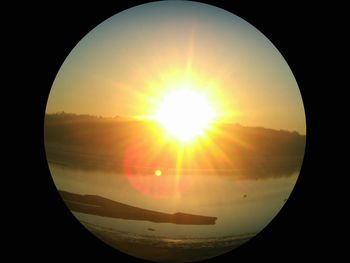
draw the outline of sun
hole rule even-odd
[[[178,89],[173,91],[165,97],[161,103],[159,108],[155,117],[164,127],[168,133],[176,137],[183,142],[204,134],[202,133],[207,129],[214,119],[214,111],[206,97],[198,92],[190,89]]]

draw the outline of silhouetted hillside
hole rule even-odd
[[[235,124],[217,124],[212,130],[208,131],[206,137],[199,137],[192,146],[179,146],[175,140],[167,138],[162,128],[157,122],[147,121],[125,120],[121,118],[102,118],[69,114],[57,114],[53,115],[46,115],[45,126],[45,144],[48,161],[86,169],[99,169],[142,174],[153,173],[155,169],[174,171],[180,152],[182,160],[183,173],[218,174],[232,175],[245,178],[259,178],[287,176],[300,169],[304,152],[306,137],[295,132],[281,131],[256,127],[245,127]]]

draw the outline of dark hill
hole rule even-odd
[[[219,174],[233,175],[245,178],[260,178],[286,176],[300,170],[304,153],[306,137],[295,132],[268,129],[259,127],[245,127],[235,124],[217,124],[213,129],[208,131],[206,137],[199,137],[191,147],[184,146],[180,147],[175,140],[167,138],[162,128],[157,122],[148,121],[125,120],[121,118],[100,118],[89,116],[83,116],[67,114],[58,114],[54,115],[46,115],[45,126],[45,143],[47,158],[49,162],[85,169],[100,169],[118,172],[153,173],[155,169],[172,172],[175,168],[180,153],[182,160],[182,173]]]

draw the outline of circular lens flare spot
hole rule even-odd
[[[158,177],[162,175],[162,171],[161,170],[157,170],[153,173]]]

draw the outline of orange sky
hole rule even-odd
[[[153,115],[165,95],[175,89],[187,87],[206,94],[217,111],[224,115],[223,120],[242,124],[248,126],[258,126],[295,131],[306,134],[304,109],[299,89],[291,71],[282,56],[269,40],[254,27],[238,17],[221,9],[204,4],[182,1],[165,1],[143,5],[129,9],[108,19],[87,34],[71,52],[62,66],[54,82],[49,98],[46,111],[52,113],[61,111],[104,116],[113,116],[117,115],[138,117]]]

